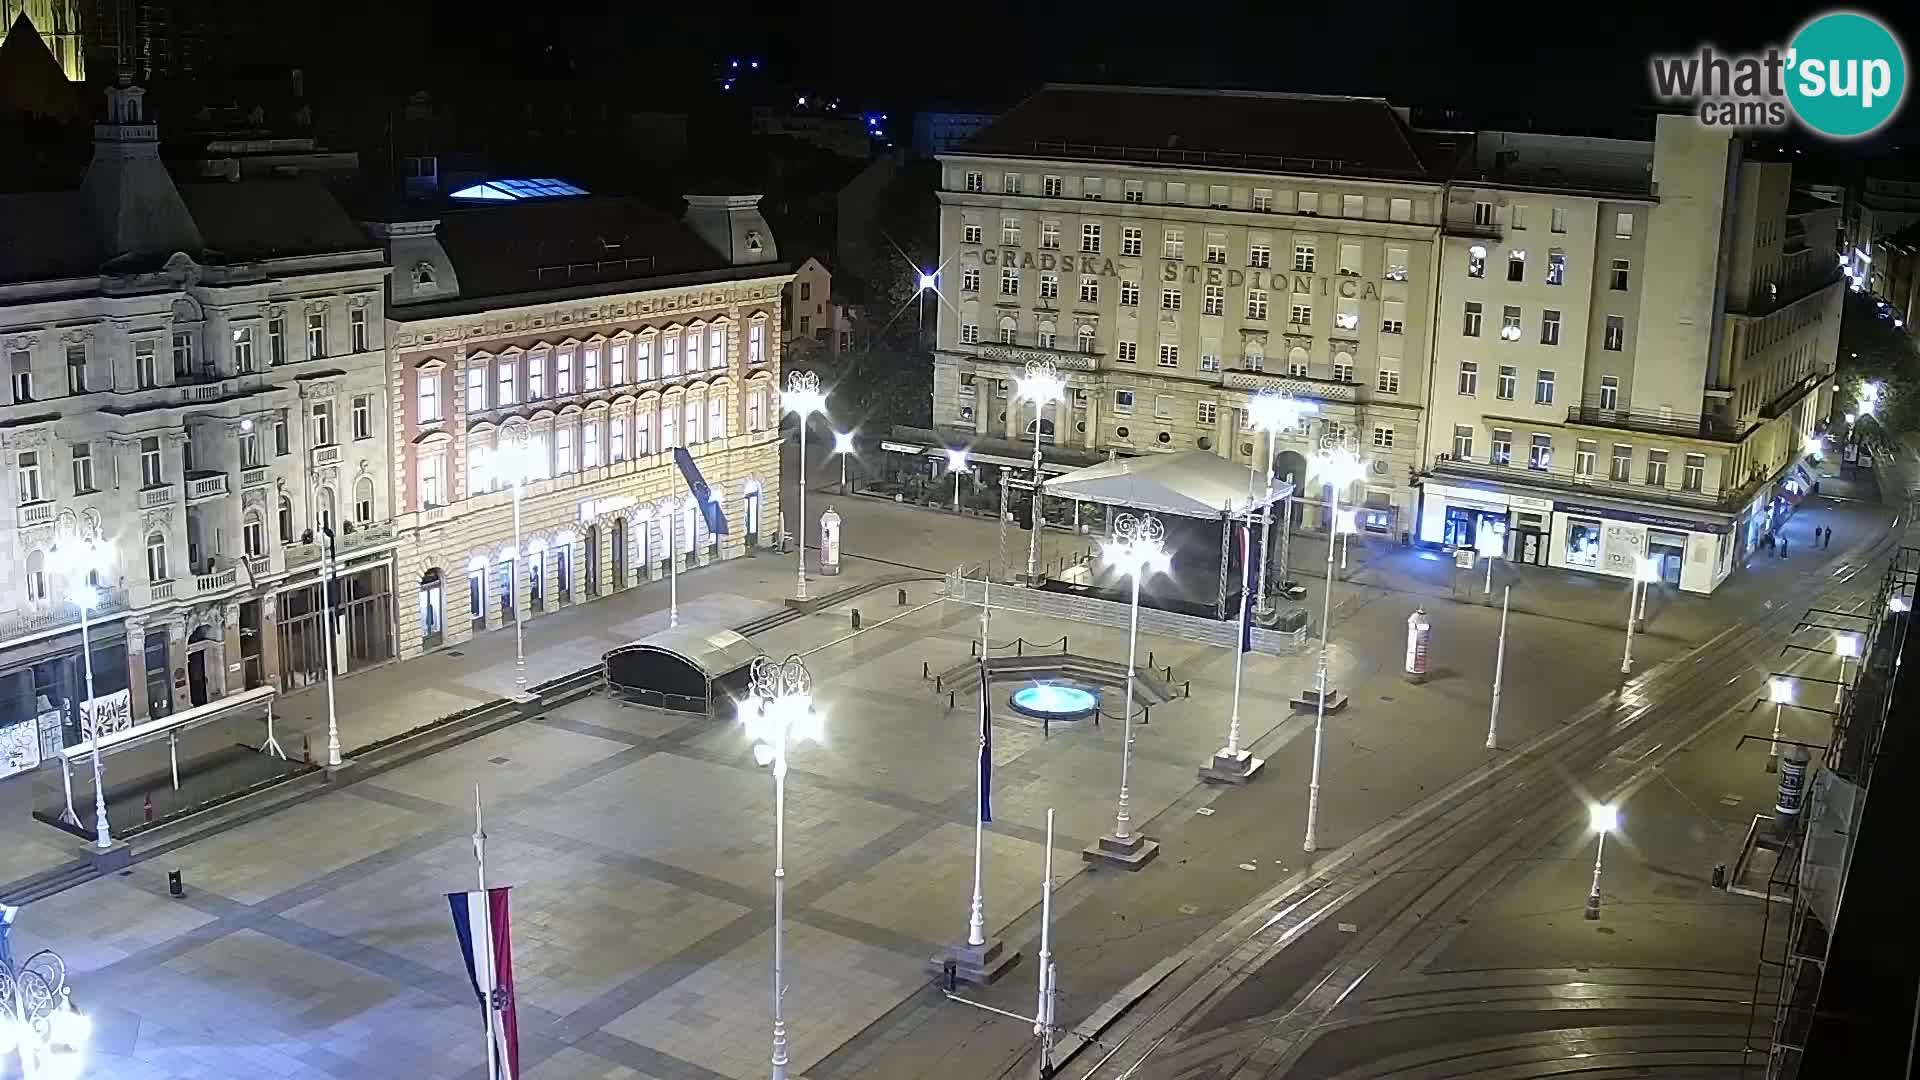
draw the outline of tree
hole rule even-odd
[[[1851,431],[1855,440],[1878,453],[1893,451],[1906,435],[1920,431],[1920,353],[1906,328],[1893,326],[1893,318],[1873,299],[1862,294],[1847,293],[1844,303],[1840,341],[1839,386],[1839,410],[1857,416]],[[1870,384],[1878,387],[1871,413],[1861,408]]]

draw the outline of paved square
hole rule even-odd
[[[966,933],[971,895],[970,880],[974,835],[971,826],[945,825],[915,844],[887,858],[858,876],[851,877],[812,906],[939,946],[961,941]],[[992,832],[990,827],[984,844],[983,889],[986,897],[987,932],[993,935],[1028,908],[1039,903],[1044,864],[1044,845]],[[1076,851],[1056,850],[1055,878],[1058,885],[1076,873],[1083,866]]]
[[[341,790],[294,805],[267,817],[197,842],[168,857],[171,864],[181,870],[189,888],[205,889],[244,903],[256,903],[368,857],[371,836],[389,844],[418,835],[437,824],[432,818]]]
[[[540,725],[521,722],[377,776],[371,784],[436,802],[471,815],[476,781],[480,783],[483,800],[489,805],[547,784],[582,767],[595,764],[628,749],[628,744]]]

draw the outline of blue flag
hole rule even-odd
[[[729,530],[722,506],[712,493],[709,485],[700,472],[690,453],[683,447],[674,447],[674,457],[704,515],[709,532],[716,536],[727,535]]]
[[[1253,622],[1254,600],[1250,589],[1243,589],[1240,635],[1240,648],[1243,653],[1253,651]],[[1252,567],[1245,565],[1244,560],[1249,559],[1251,554],[1251,529],[1242,528],[1243,548],[1243,574],[1250,587],[1258,578]]]
[[[980,709],[981,723],[979,745],[979,790],[980,802],[979,813],[981,821],[990,823],[992,819],[991,806],[991,779],[992,757],[990,695],[990,681],[984,657],[981,663]]]

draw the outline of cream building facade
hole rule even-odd
[[[1121,455],[1201,449],[1242,463],[1267,450],[1243,423],[1248,397],[1267,387],[1288,391],[1316,409],[1312,420],[1280,440],[1278,473],[1304,479],[1304,459],[1327,433],[1352,437],[1373,461],[1370,473],[1341,499],[1360,503],[1362,527],[1392,536],[1406,530],[1415,505],[1414,469],[1422,460],[1423,408],[1444,206],[1443,185],[1431,179],[1419,137],[1379,99],[1052,86],[1030,98],[954,152],[941,155],[941,310],[935,355],[934,426],[953,437],[1032,438],[1032,406],[1014,399],[1014,379],[1031,357],[1053,360],[1071,387],[1066,416],[1041,430],[1062,445]]]
[[[752,196],[690,196],[687,216],[675,221],[632,200],[586,196],[537,205],[450,209],[432,216],[395,216],[370,224],[396,265],[389,316],[390,435],[397,448],[390,479],[398,501],[399,574],[411,594],[397,616],[402,657],[471,639],[474,635],[668,576],[670,536],[680,571],[777,543],[780,463],[778,387],[782,288],[791,280]],[[726,517],[727,535],[715,535],[674,458],[675,447],[685,447]],[[491,454],[518,445],[530,454],[521,497],[521,544],[516,558],[512,474]]]
[[[1419,539],[1424,543],[1489,551],[1520,562],[1628,577],[1639,558],[1654,557],[1667,584],[1693,592],[1712,592],[1806,489],[1805,446],[1826,415],[1837,348],[1842,289],[1833,239],[1839,207],[1793,193],[1790,165],[1742,161],[1738,143],[1685,117],[1660,117],[1651,143],[1479,132],[1449,185]]]

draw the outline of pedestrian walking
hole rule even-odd
[[[1779,557],[1783,559],[1787,558],[1789,543],[1788,538],[1783,531],[1779,539]]]
[[[1830,548],[1832,536],[1832,531],[1831,527],[1825,527],[1824,534],[1823,548]]]

